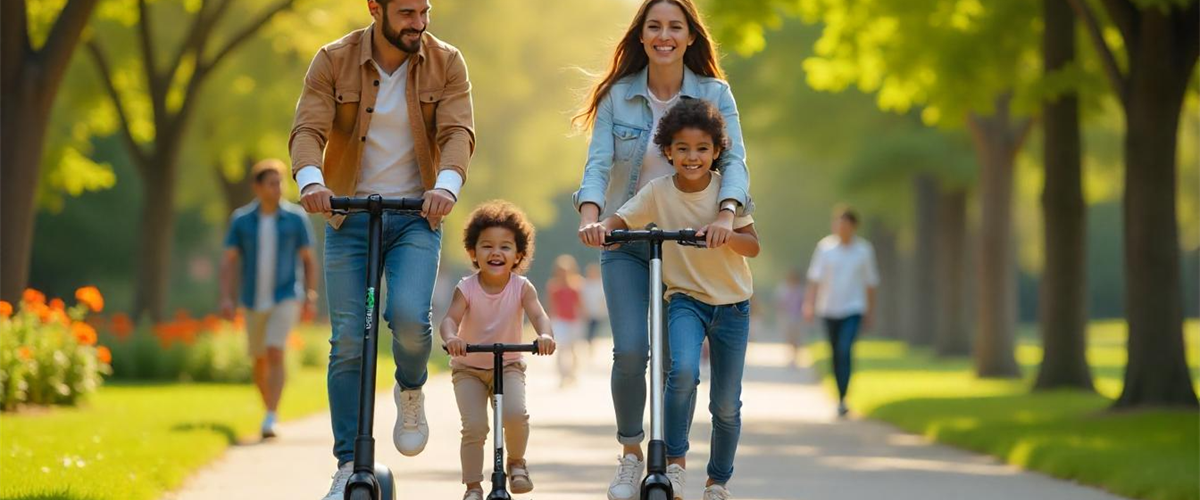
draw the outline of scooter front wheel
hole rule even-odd
[[[671,500],[667,492],[663,490],[659,489],[652,489],[644,496],[644,500]]]
[[[349,496],[349,500],[377,500],[372,497],[371,490],[368,488],[356,488],[351,490]]]

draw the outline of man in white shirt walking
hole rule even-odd
[[[843,207],[835,210],[832,226],[833,233],[820,241],[813,254],[807,277],[809,282],[803,313],[807,322],[818,316],[824,320],[832,350],[832,366],[839,393],[838,415],[843,417],[848,411],[845,400],[851,376],[852,346],[859,329],[871,325],[875,308],[875,293],[879,279],[873,248],[867,241],[857,236],[858,216],[851,208]]]

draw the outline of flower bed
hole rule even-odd
[[[85,321],[89,312],[100,312],[104,305],[103,297],[95,287],[82,287],[75,294],[76,304],[68,308],[62,299],[55,298],[48,301],[45,295],[35,290],[26,290],[18,306],[0,300],[0,410],[10,411],[22,405],[73,405],[83,396],[94,391],[102,382],[104,374],[110,373],[111,350],[98,344],[98,334],[94,327]]]

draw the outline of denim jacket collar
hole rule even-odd
[[[639,72],[629,76],[630,81],[630,85],[625,97],[627,101],[639,96],[649,100],[648,79],[648,66],[639,70]],[[698,88],[697,75],[693,72],[685,65],[683,68],[683,81],[680,90],[680,96],[691,98],[696,98],[700,97]]]

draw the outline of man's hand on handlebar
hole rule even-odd
[[[300,203],[303,208],[309,213],[316,213],[329,214],[332,209],[330,200],[333,196],[333,192],[323,185],[316,183],[307,185],[301,194]]]
[[[449,214],[457,201],[448,190],[436,188],[425,192],[423,196],[424,202],[420,215],[428,220],[431,229],[436,229],[438,225],[445,216]]]

